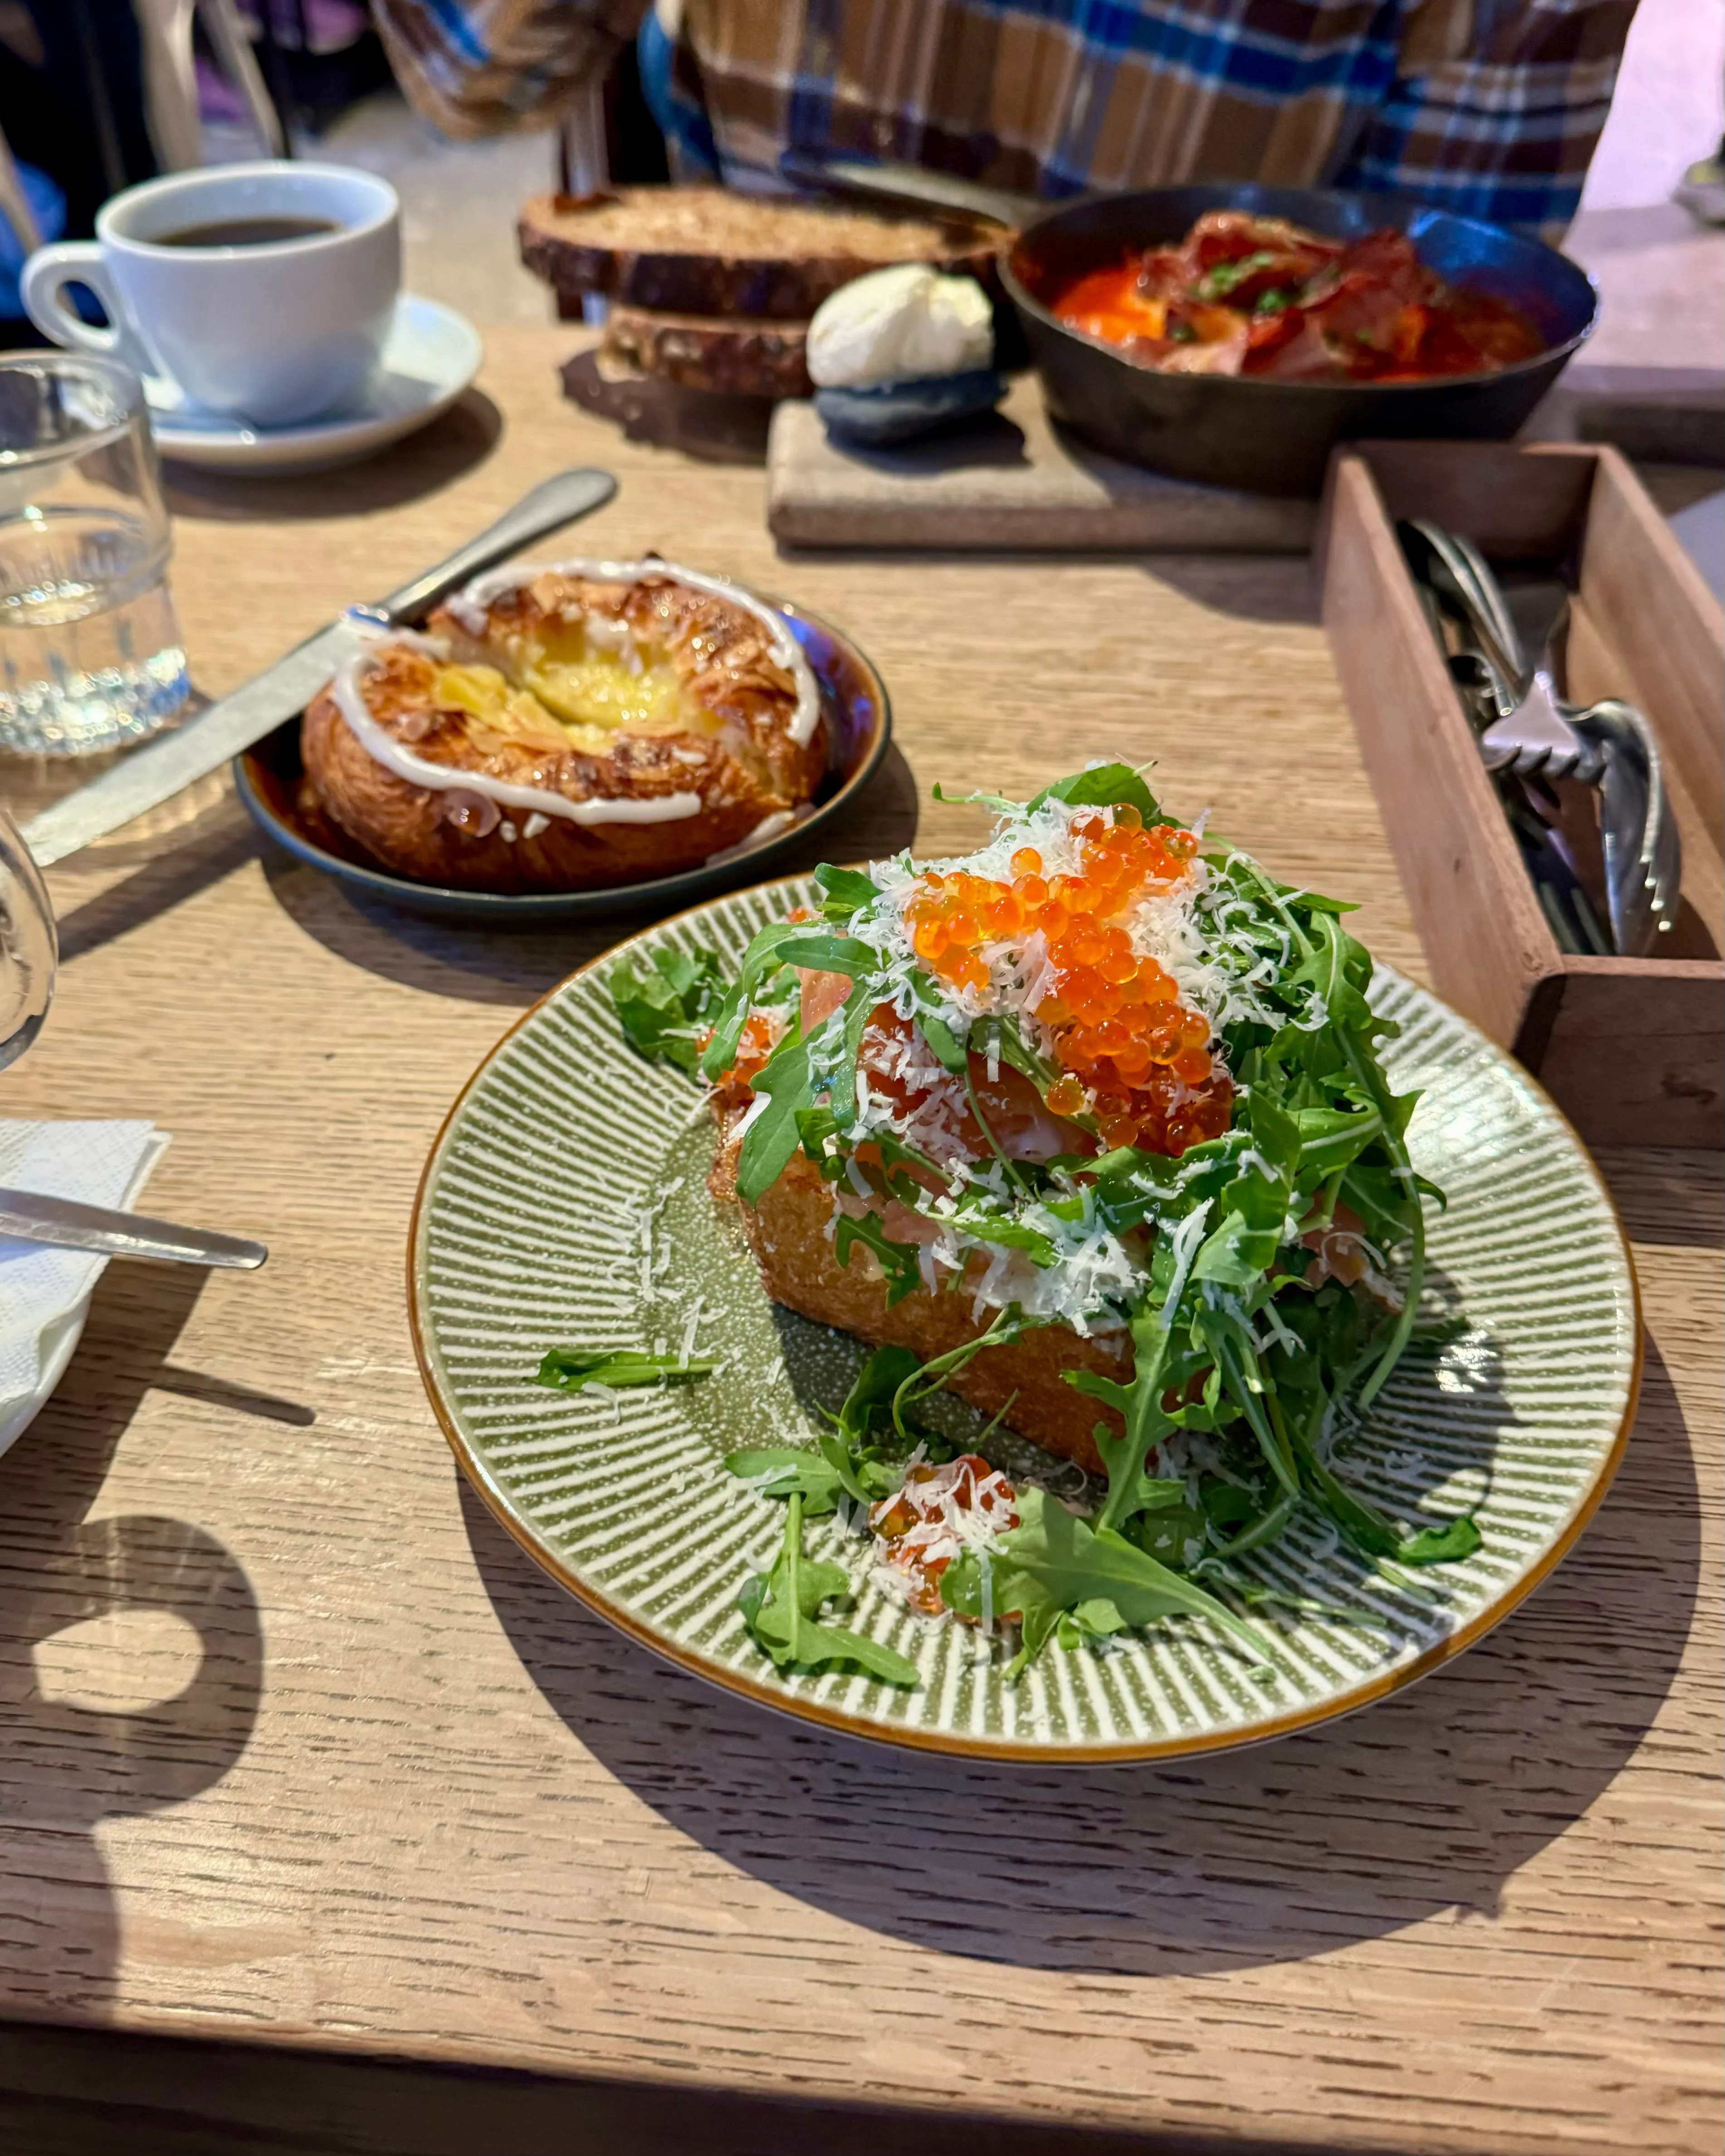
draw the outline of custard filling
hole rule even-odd
[[[684,732],[713,733],[720,722],[686,694],[669,654],[650,643],[638,642],[624,624],[596,618],[589,621],[547,623],[494,643],[504,666],[478,663],[444,665],[436,670],[432,691],[439,708],[459,710],[470,718],[470,732],[484,747],[485,736],[604,755],[619,733],[668,736]]]

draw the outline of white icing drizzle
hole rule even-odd
[[[352,732],[373,759],[407,782],[439,791],[462,790],[487,798],[501,808],[522,809],[588,826],[611,824],[645,824],[680,820],[701,814],[705,805],[700,795],[685,791],[647,799],[598,798],[573,801],[562,794],[429,761],[414,754],[398,740],[370,713],[361,687],[362,676],[377,664],[384,645],[403,643],[444,660],[449,654],[438,642],[407,631],[391,631],[369,641],[340,668],[330,690]]]
[[[786,728],[788,738],[798,747],[809,744],[819,716],[819,689],[805,654],[780,615],[744,588],[730,581],[658,559],[624,562],[583,557],[548,563],[514,565],[482,576],[444,601],[449,613],[475,637],[485,633],[488,608],[497,598],[548,573],[608,583],[634,583],[655,575],[691,586],[738,606],[757,619],[768,632],[771,656],[790,675],[797,688],[797,705]],[[601,618],[597,642],[613,641],[608,618]]]
[[[706,865],[719,865],[747,854],[798,820],[796,813],[791,810],[778,810],[761,819],[742,839],[706,857]]]

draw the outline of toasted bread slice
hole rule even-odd
[[[531,198],[520,213],[518,234],[523,263],[562,292],[606,294],[622,304],[674,313],[805,321],[834,290],[867,271],[903,262],[926,261],[993,283],[994,254],[1004,229],[983,219],[943,214],[896,218],[777,198],[747,196],[716,187],[624,187],[585,197],[549,195]]]
[[[611,310],[601,350],[606,360],[621,361],[644,374],[688,388],[779,399],[811,395],[813,388],[805,359],[807,323],[763,318],[721,317],[670,314],[619,305]]]
[[[926,1359],[956,1348],[983,1332],[994,1312],[973,1315],[973,1295],[964,1291],[916,1291],[888,1309],[886,1282],[872,1255],[854,1248],[847,1267],[839,1266],[831,1234],[833,1191],[800,1152],[754,1207],[740,1206],[744,1230],[771,1299],[815,1321],[848,1331],[872,1343],[906,1346]],[[1063,1325],[1028,1331],[1016,1343],[983,1350],[953,1381],[949,1389],[991,1415],[1004,1411],[1007,1424],[1029,1440],[1099,1474],[1103,1466],[1091,1433],[1099,1421],[1120,1432],[1120,1415],[1064,1381],[1064,1370],[1084,1370],[1129,1383],[1133,1364],[1129,1337],[1122,1331],[1085,1338]],[[722,1142],[709,1185],[720,1202],[737,1202],[735,1181],[739,1142],[734,1137]]]

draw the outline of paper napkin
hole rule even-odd
[[[45,1363],[64,1332],[64,1323],[81,1309],[107,1261],[105,1257],[0,1236],[0,1452],[33,1414],[46,1373]],[[0,1119],[0,1186],[113,1208],[131,1207],[170,1138],[148,1122],[33,1122]]]

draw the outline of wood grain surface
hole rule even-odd
[[[655,1662],[545,1579],[461,1484],[418,1384],[403,1314],[403,1240],[421,1161],[453,1096],[512,1017],[607,935],[467,933],[359,907],[308,870],[262,854],[222,781],[52,874],[66,954],[59,999],[39,1046],[0,1081],[0,1114],[150,1115],[175,1135],[149,1193],[155,1210],[267,1240],[270,1265],[248,1277],[113,1266],[60,1392],[0,1466],[0,2141],[18,2151],[875,2150],[1334,2150],[1520,2156],[1716,2150],[1720,2129],[1718,1635],[1721,1160],[1627,1149],[1604,1160],[1637,1249],[1651,1336],[1640,1419],[1618,1484],[1578,1550],[1532,1602],[1459,1664],[1356,1719],[1266,1748],[1158,1769],[1022,1771],[908,1758],[778,1720]],[[176,583],[198,679],[231,686],[328,615],[436,557],[555,465],[605,462],[624,485],[574,543],[624,556],[652,548],[802,598],[855,634],[892,687],[901,752],[835,852],[973,841],[978,813],[927,803],[934,778],[1023,791],[1092,755],[1159,757],[1158,784],[1297,880],[1357,895],[1366,940],[1417,976],[1421,957],[1299,560],[780,557],[764,528],[762,475],[625,443],[556,394],[567,331],[496,333],[483,386],[434,429],[376,463],[316,480],[177,482]],[[44,784],[22,767],[0,774],[28,808]]]

